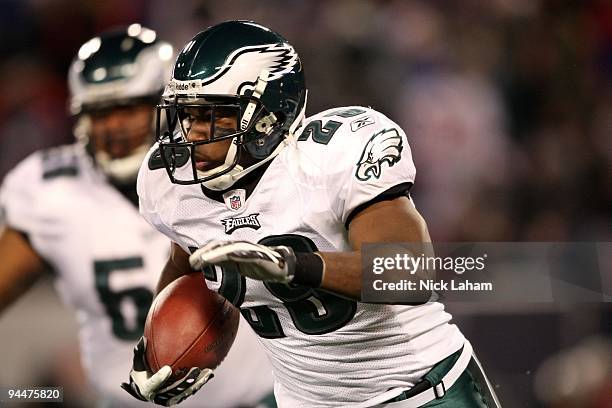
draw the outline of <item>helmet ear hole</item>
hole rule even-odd
[[[260,119],[259,119],[255,125],[255,130],[260,133],[268,135],[273,131],[274,125],[278,122],[277,118],[274,113],[270,113]]]
[[[282,141],[286,137],[283,127],[286,116],[283,112],[279,111],[278,112],[270,113],[260,118],[257,122],[254,131],[250,133],[256,137],[251,136],[251,141],[245,144],[248,154],[257,160],[262,160],[269,156],[272,152]]]

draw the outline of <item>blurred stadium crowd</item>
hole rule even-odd
[[[333,106],[352,105],[372,106],[400,124],[408,134],[418,172],[412,197],[428,222],[434,241],[612,241],[612,1],[603,0],[479,0],[448,1],[362,0],[184,1],[140,0],[2,0],[0,16],[0,180],[20,160],[35,149],[73,141],[71,121],[66,114],[66,72],[79,45],[99,31],[138,21],[156,30],[160,36],[178,46],[209,25],[228,19],[252,19],[283,33],[293,43],[303,60],[309,92],[308,115]],[[596,306],[588,314],[595,322],[584,331],[610,335],[610,307]],[[563,339],[550,339],[557,347],[565,345]],[[524,321],[517,320],[516,330],[524,330]],[[551,353],[539,353],[540,359]]]
[[[435,240],[611,240],[612,234],[612,141],[612,4],[607,1],[534,1],[530,0],[458,1],[349,0],[331,1],[233,1],[229,2],[140,0],[132,1],[31,1],[3,0],[0,20],[2,60],[0,64],[0,177],[29,152],[37,148],[72,141],[71,122],[65,115],[67,66],[81,43],[102,29],[136,21],[146,23],[178,47],[197,32],[215,22],[236,18],[250,18],[284,33],[302,55],[310,91],[309,114],[331,106],[355,104],[373,106],[401,124],[411,138],[418,174],[413,197],[426,217]]]

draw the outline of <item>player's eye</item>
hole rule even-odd
[[[188,133],[192,127],[195,121],[201,121],[205,120],[200,112],[190,109],[188,110],[179,110],[179,117],[182,126],[185,133]]]
[[[187,123],[191,124],[195,121],[196,121],[197,118],[198,117],[192,114],[188,113],[185,116],[184,121]]]
[[[236,133],[236,129],[233,127],[226,126],[228,127],[220,126],[215,126],[215,138],[219,138],[222,137]]]
[[[180,117],[181,123],[183,128],[186,133],[188,133],[191,128],[194,119],[193,116],[185,113],[183,113]]]

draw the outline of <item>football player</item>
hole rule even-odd
[[[108,407],[151,406],[132,398],[119,387],[129,369],[135,343],[141,337],[147,312],[154,296],[154,288],[169,252],[169,240],[144,221],[137,210],[136,177],[141,163],[154,139],[154,108],[169,77],[174,56],[172,46],[158,39],[155,32],[136,23],[125,29],[105,33],[90,40],[81,47],[69,70],[70,110],[76,118],[77,143],[34,153],[17,166],[4,180],[0,198],[6,217],[6,227],[0,237],[0,311],[25,292],[28,283],[39,277],[48,266],[55,271],[55,284],[64,302],[77,310],[82,363],[88,378]],[[271,368],[256,337],[244,321],[231,351],[218,370],[209,390],[185,404],[196,407],[222,407],[253,406],[272,393]]]
[[[194,36],[180,52],[158,111],[158,141],[144,161],[137,180],[141,215],[173,241],[173,255],[159,280],[161,288],[181,275],[191,273],[187,260],[195,270],[202,268],[210,286],[236,305],[262,341],[274,366],[275,395],[280,407],[430,407],[497,407],[497,402],[473,354],[471,347],[439,302],[429,302],[415,306],[361,303],[361,245],[365,242],[429,242],[427,227],[408,194],[416,174],[407,137],[394,121],[369,108],[354,106],[330,109],[305,119],[306,93],[302,64],[294,48],[280,35],[251,21],[228,21],[212,27]],[[130,391],[137,397],[149,400],[194,392],[207,380],[202,375],[188,379],[173,390],[167,387],[156,389],[168,372],[147,373],[137,366],[130,372]],[[161,119],[169,123],[169,131],[163,131]],[[134,355],[138,362],[142,349]]]

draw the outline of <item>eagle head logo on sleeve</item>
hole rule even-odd
[[[364,181],[368,180],[372,177],[378,179],[381,175],[383,163],[387,162],[388,166],[392,166],[396,163],[400,161],[403,147],[402,142],[402,138],[396,129],[387,129],[373,135],[367,143],[356,166],[357,168],[355,175],[358,179]]]

